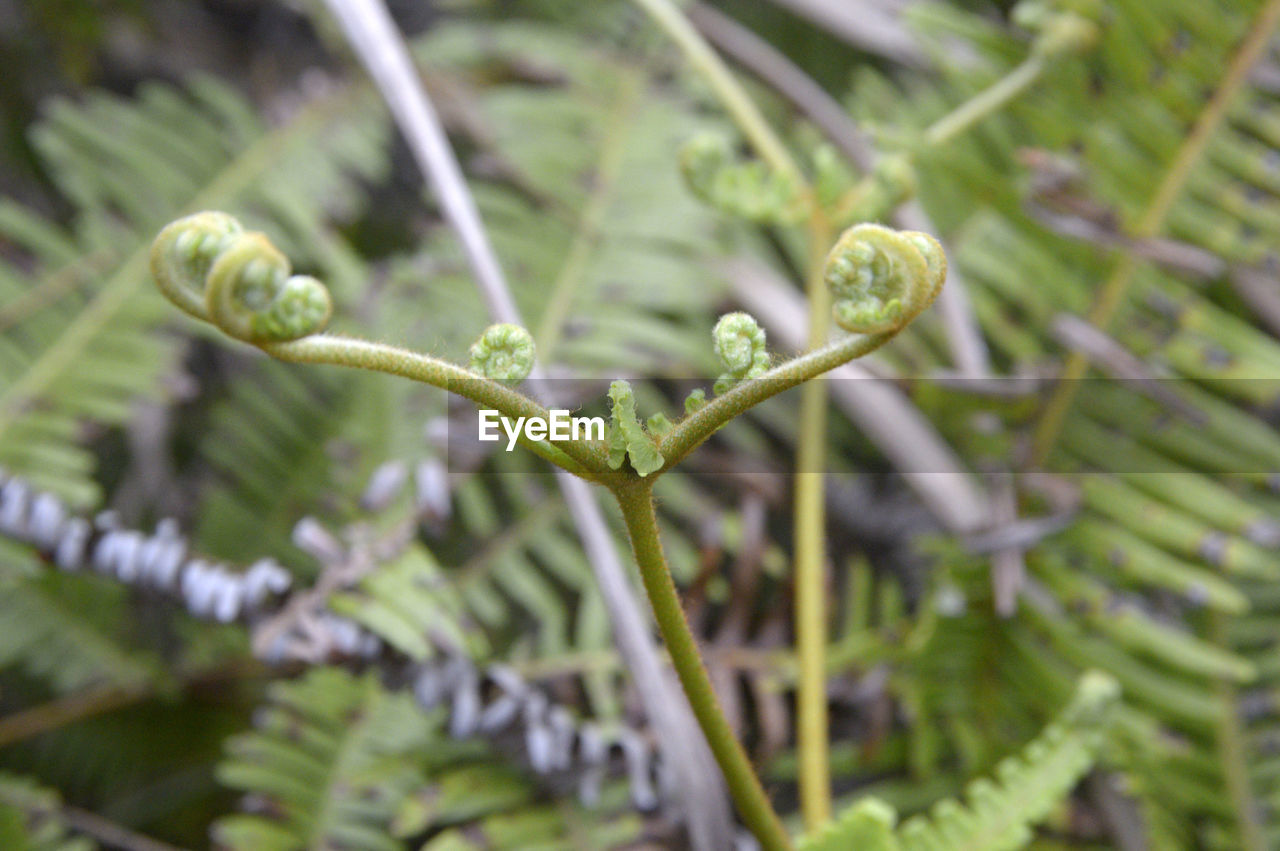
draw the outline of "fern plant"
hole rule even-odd
[[[925,237],[877,229],[864,238],[856,228],[849,232],[828,261],[828,278],[841,281],[861,273],[877,301],[857,289],[840,299],[836,310],[874,322],[874,333],[840,340],[734,386],[668,428],[659,440],[638,423],[632,391],[624,380],[612,386],[613,416],[607,459],[599,444],[582,439],[536,440],[521,432],[521,443],[571,473],[608,488],[621,508],[646,588],[681,681],[746,822],[766,847],[787,847],[788,839],[736,738],[723,718],[680,606],[656,529],[652,499],[652,482],[733,418],[762,401],[884,344],[937,296],[946,274],[940,250]],[[525,378],[533,367],[533,345],[527,331],[511,325],[490,327],[472,347],[473,372],[443,360],[386,345],[320,333],[332,309],[328,295],[316,279],[290,275],[288,263],[262,234],[247,232],[226,214],[201,213],[170,223],[157,238],[152,248],[152,268],[162,292],[181,308],[281,360],[342,365],[403,376],[454,392],[513,421],[551,418],[547,410],[500,381]],[[733,348],[736,325],[721,323],[716,329],[716,348],[725,353]],[[926,261],[920,243],[931,253]]]
[[[1106,719],[1120,694],[1115,680],[1095,672],[1084,676],[1072,702],[1052,725],[1018,757],[1011,757],[997,765],[998,785],[984,779],[975,781],[967,788],[968,807],[949,800],[936,804],[928,817],[916,816],[894,831],[896,815],[891,807],[873,798],[862,799],[816,835],[807,838],[799,847],[813,851],[832,851],[843,848],[908,849],[1015,849],[1024,847],[1032,837],[1026,825],[1041,820],[1090,766],[1105,731]]]
[[[232,740],[219,778],[243,795],[240,814],[218,821],[217,842],[232,847],[597,847],[632,841],[658,821],[579,809],[530,780],[525,768],[616,813],[627,792],[598,782],[611,762],[625,771],[631,803],[646,811],[666,794],[660,750],[627,723],[637,718],[599,590],[539,458],[614,494],[613,531],[628,534],[670,652],[747,822],[766,847],[923,847],[1062,847],[1099,839],[1096,822],[1054,811],[1096,758],[1103,768],[1073,799],[1127,849],[1136,828],[1148,848],[1269,848],[1274,551],[1274,316],[1261,285],[1274,253],[1274,90],[1267,75],[1276,4],[1022,2],[1009,20],[931,4],[910,12],[933,64],[925,71],[858,71],[847,103],[875,142],[874,161],[845,163],[761,90],[746,91],[673,3],[643,0],[576,11],[515,4],[554,24],[442,25],[419,45],[417,59],[481,178],[471,188],[531,325],[489,324],[449,233],[412,222],[421,246],[387,262],[366,262],[359,198],[387,161],[377,99],[359,85],[330,87],[270,128],[237,96],[209,80],[52,108],[36,139],[74,212],[65,230],[9,202],[0,209],[8,265],[0,273],[0,462],[11,474],[0,491],[6,590],[0,602],[7,701],[51,701],[34,716],[0,719],[0,743],[57,731],[13,751],[11,764],[88,801],[83,779],[57,774],[83,747],[67,720],[159,698],[190,710],[196,682],[246,655],[310,673],[270,688],[252,732]],[[965,466],[990,472],[990,528],[890,559],[896,578],[841,549],[840,531],[878,518],[879,496],[842,512],[840,475],[874,455],[820,375],[875,349],[873,373],[891,377]],[[172,527],[137,533],[110,443],[135,430],[141,401],[180,415],[182,479],[149,507],[181,515],[204,550],[247,563],[269,554],[290,569],[241,573],[190,556],[175,589],[158,583],[155,560]],[[428,441],[475,426],[470,409],[374,372],[412,376],[518,419],[550,415],[521,385],[535,365],[553,373],[630,378],[575,388],[567,404],[610,418],[605,441],[523,440],[529,452],[444,460]],[[719,281],[698,261],[724,249],[754,256],[807,291],[809,327],[743,307],[745,280]],[[740,510],[727,507],[723,471],[794,454],[794,493],[752,480]],[[64,814],[49,797],[13,794],[13,835],[61,843]],[[196,404],[174,407],[183,330],[195,327],[186,366],[203,385]],[[782,825],[755,772],[775,791],[794,782],[803,825]],[[211,324],[180,323],[142,283],[155,231],[154,275],[179,309]],[[990,347],[977,373],[953,354],[965,333]],[[201,619],[243,622],[245,630],[202,626],[154,604],[157,592]],[[892,225],[915,193],[937,226]],[[259,349],[281,360],[347,365],[364,371],[305,370],[255,357]],[[88,514],[105,482],[127,516]],[[677,582],[694,625],[743,646],[700,641],[684,620]],[[289,575],[290,591],[247,595],[270,576]],[[956,365],[971,379],[1016,373],[1016,386],[953,380]],[[289,532],[304,513],[344,523],[339,538],[310,521]],[[211,326],[252,345],[232,350],[207,334]],[[103,748],[104,765],[133,756],[125,743]],[[792,499],[791,523],[758,520]],[[699,387],[639,383],[657,371]],[[131,802],[108,796],[103,806],[129,820]],[[551,682],[551,700],[510,671]],[[928,520],[891,539],[916,541]],[[261,673],[231,675],[249,692]],[[832,819],[832,792],[851,805]],[[316,333],[330,316],[344,334]],[[1085,379],[1092,368],[1127,383]]]

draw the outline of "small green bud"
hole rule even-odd
[[[470,348],[470,365],[472,370],[486,377],[500,381],[517,382],[527,377],[532,370],[536,356],[534,340],[529,332],[521,326],[508,323],[490,325]]]
[[[754,318],[743,312],[733,312],[721,317],[713,330],[714,348],[725,370],[716,381],[713,390],[718,395],[725,392],[740,380],[757,377],[767,371],[770,364],[770,358],[766,348],[766,335]]]

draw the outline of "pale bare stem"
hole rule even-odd
[[[467,184],[435,110],[413,66],[407,47],[381,0],[325,0],[381,92],[406,138],[422,172],[427,176],[445,217],[458,236],[494,321],[520,324],[519,315]]]
[[[659,448],[666,460],[661,472],[671,469],[730,420],[774,396],[877,349],[895,336],[897,329],[882,334],[851,336],[786,362],[756,378],[743,381],[677,423],[661,442]]]
[[[618,648],[627,662],[649,717],[657,729],[695,849],[706,851],[729,847],[734,839],[726,794],[682,693],[662,673],[662,665],[594,494],[566,473],[557,471],[557,479],[609,611]],[[326,0],[391,107],[424,173],[430,178],[443,210],[462,241],[494,320],[522,325],[521,320],[468,188],[430,102],[415,73],[403,40],[380,0]],[[536,364],[530,378],[535,397],[542,397],[542,372]]]
[[[794,182],[797,187],[807,188],[805,177],[771,127],[725,65],[671,0],[634,0],[674,42],[695,70],[702,74],[757,153],[774,169]]]

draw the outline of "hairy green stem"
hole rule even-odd
[[[777,171],[794,181],[798,187],[807,188],[807,182],[803,174],[754,103],[719,57],[679,9],[669,0],[633,0],[663,29],[685,56],[692,67],[704,77],[758,154]]]
[[[456,364],[404,348],[342,335],[318,334],[287,342],[260,344],[260,348],[273,357],[288,362],[338,365],[401,376],[450,391],[512,419],[523,417],[550,418],[550,412],[540,404],[500,382],[480,376]],[[727,422],[765,400],[879,348],[901,329],[874,335],[851,336],[783,363],[756,379],[747,379],[676,424],[659,445],[667,461],[658,474],[672,468]],[[521,434],[520,443],[551,462],[587,480],[613,487],[631,481],[632,474],[610,469],[598,445],[580,439],[557,442],[528,440]]]
[[[491,408],[512,419],[535,417],[549,419],[551,414],[546,408],[517,391],[497,381],[481,377],[453,363],[399,347],[344,336],[324,334],[308,336],[291,342],[261,344],[261,348],[273,357],[290,362],[331,364],[402,376],[438,387],[467,398],[481,406]],[[604,481],[617,477],[608,467],[602,455],[592,444],[579,440],[557,442],[528,440],[521,433],[520,442],[545,459],[587,480]]]
[[[663,638],[682,686],[711,749],[724,774],[732,797],[743,820],[766,851],[783,851],[792,847],[790,839],[759,780],[745,750],[735,735],[720,706],[684,612],[667,564],[658,530],[652,495],[652,482],[636,482],[613,490],[623,514],[643,582]]]
[[[729,421],[763,401],[881,347],[896,335],[901,328],[878,334],[850,336],[781,364],[757,378],[743,380],[726,392],[678,422],[658,445],[666,461],[660,473],[672,468]]]

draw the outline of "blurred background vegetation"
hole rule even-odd
[[[448,455],[445,434],[468,425],[467,410],[400,381],[271,363],[175,315],[150,287],[145,252],[158,227],[192,209],[225,208],[270,234],[300,268],[331,284],[341,329],[459,358],[487,320],[461,255],[380,103],[321,4],[301,0],[0,0],[0,467],[84,517],[105,509],[124,530],[171,517],[205,558],[243,566],[270,555],[302,586],[373,559],[318,602],[381,640],[378,663],[330,648],[315,664],[264,665],[245,627],[210,624],[160,595],[92,572],[57,572],[55,546],[33,545],[29,498],[6,481],[0,502],[0,847],[101,847],[372,848],[681,847],[686,838],[670,809],[634,806],[647,758],[618,755],[593,806],[578,803],[587,768],[535,772],[522,735],[450,736],[464,702],[418,712],[401,666],[450,663],[445,644],[477,669],[501,662],[573,717],[655,747],[568,512],[546,470],[527,454]],[[859,152],[908,161],[916,193],[878,211],[942,237],[969,310],[936,308],[866,366],[882,382],[833,381],[827,461],[832,767],[840,805],[874,793],[905,815],[924,811],[1025,746],[1067,705],[1082,670],[1099,667],[1119,680],[1125,696],[1091,775],[1056,801],[1030,840],[1035,848],[1264,849],[1280,847],[1280,557],[1280,384],[1280,68],[1273,39],[1276,0],[1027,0],[1021,4],[736,0],[692,6],[696,23],[718,45],[743,28],[763,41],[733,55],[735,67],[804,168],[851,186],[867,172]],[[743,307],[758,315],[778,353],[802,348],[803,244],[793,225],[746,222],[698,202],[680,181],[679,149],[699,132],[736,133],[703,82],[631,3],[538,0],[390,2],[446,124],[545,363],[556,375],[585,376],[584,405],[619,374],[656,378],[638,390],[642,413],[677,413],[684,391],[718,373],[708,334],[718,314]],[[658,490],[674,568],[725,704],[783,812],[795,811],[791,492],[796,400],[784,395],[731,425]],[[936,121],[1027,65],[1047,18],[1067,11],[1097,27],[1086,49],[1053,56],[1014,98],[944,142],[924,143]],[[770,46],[818,88],[786,95]]]

